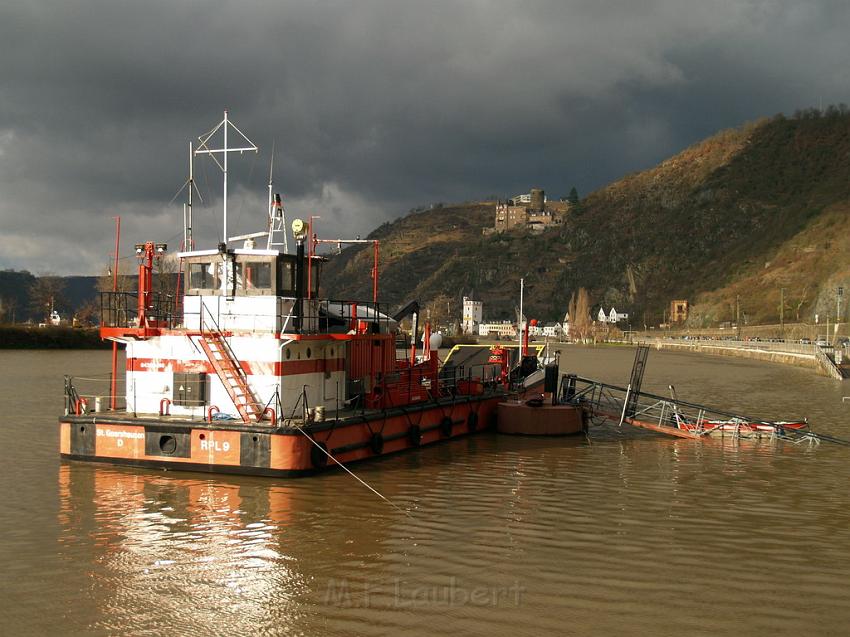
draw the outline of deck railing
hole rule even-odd
[[[123,328],[138,327],[138,292],[111,292],[100,292],[101,318],[101,326]],[[158,326],[171,328],[180,322],[180,317],[175,315],[175,300],[173,296],[156,293],[151,293],[145,313],[149,322]]]

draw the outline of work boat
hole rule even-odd
[[[330,467],[400,452],[494,427],[497,405],[505,399],[540,389],[522,378],[536,369],[529,359],[513,360],[502,347],[480,364],[442,369],[425,323],[423,351],[418,352],[418,305],[414,303],[392,315],[378,300],[378,241],[368,240],[375,248],[371,301],[333,300],[319,296],[323,257],[315,253],[322,242],[307,222],[297,219],[291,225],[296,254],[287,253],[284,212],[278,196],[270,197],[268,231],[223,242],[212,249],[180,251],[184,283],[178,304],[154,291],[154,260],[167,246],[151,242],[136,245],[139,262],[137,291],[102,293],[101,336],[126,348],[126,382],[122,393],[113,387],[107,396],[82,390],[83,379],[65,378],[65,413],[60,419],[60,454],[67,459],[170,469],[278,476],[306,475]],[[412,322],[412,345],[397,349],[402,319]],[[210,147],[203,136],[197,150],[190,149],[190,157]],[[264,248],[255,246],[260,235],[268,238]],[[193,243],[184,226],[185,246]],[[245,241],[240,248],[229,244],[235,240]],[[113,354],[113,380],[118,375]],[[226,113],[221,126],[230,126]]]

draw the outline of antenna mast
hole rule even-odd
[[[203,203],[203,197],[194,182],[193,171],[193,159],[194,155],[192,143],[190,141],[189,146],[189,176],[171,200],[170,204],[177,198],[184,189],[188,188],[188,202],[183,204],[183,250],[194,250],[194,242],[192,234],[193,220],[192,212],[193,210],[193,189],[197,194],[199,198]]]
[[[186,222],[187,220],[186,230],[184,234],[184,250],[194,250],[194,244],[192,235],[193,187],[194,189],[193,166],[193,161],[194,155],[192,142],[190,140],[189,145],[189,168],[188,191],[188,204]]]
[[[280,195],[276,193],[273,196],[273,170],[275,149],[275,145],[273,141],[271,164],[270,165],[269,182],[268,186],[269,192],[268,225],[268,230],[267,249],[271,250],[275,246],[283,246],[283,252],[288,254],[287,230],[286,225],[285,210]],[[283,242],[275,241],[275,233],[280,233],[283,237]]]
[[[225,108],[222,121],[206,134],[199,136],[199,147],[194,151],[194,155],[203,154],[209,155],[222,171],[223,175],[223,234],[222,241],[226,244],[228,240],[227,223],[227,187],[228,153],[251,151],[258,152],[258,147],[228,119],[228,113]],[[231,127],[239,135],[247,146],[228,148],[228,131]],[[223,132],[223,146],[219,148],[209,148],[208,143],[219,130]],[[221,163],[216,157],[217,152],[223,155]]]
[[[269,218],[269,227],[267,249],[272,249],[276,246],[283,246],[283,253],[288,253],[285,210],[279,194],[275,193]],[[284,237],[282,242],[274,240],[277,233],[281,234]]]
[[[269,227],[268,248],[271,248],[272,217],[273,219],[273,171],[275,152],[275,142],[273,141],[270,161],[270,165],[268,189],[268,207]]]

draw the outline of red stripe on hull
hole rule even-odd
[[[271,375],[278,376],[341,371],[344,370],[344,359],[340,358],[332,359],[318,359],[275,362],[241,361],[242,368],[247,374],[256,375]],[[210,362],[203,360],[184,360],[145,358],[129,358],[126,362],[126,370],[133,372],[163,372],[186,373],[202,373],[215,374]]]

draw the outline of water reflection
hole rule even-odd
[[[843,634],[850,623],[850,454],[846,448],[721,439],[696,443],[613,426],[595,430],[590,438],[543,440],[482,435],[355,467],[357,473],[411,515],[401,514],[342,473],[295,481],[142,471],[55,461],[55,427],[33,417],[34,405],[12,412],[31,429],[36,453],[20,456],[1,493],[10,504],[1,508],[9,568],[0,615],[8,632],[135,634],[436,634],[717,634]],[[681,396],[761,416],[808,415],[818,430],[844,437],[849,407],[841,405],[838,387],[798,369],[653,353],[646,386],[660,394],[674,376]],[[579,374],[623,383],[633,358],[633,351],[588,350],[568,353]],[[458,603],[437,594],[453,584],[463,600],[469,591],[507,591],[517,583],[521,598],[500,597],[497,604]],[[18,427],[0,429],[0,442],[16,449]],[[23,394],[25,388],[15,375],[8,386]],[[15,360],[4,369],[26,368]]]
[[[240,627],[280,624],[292,627],[304,613],[297,601],[308,587],[293,552],[287,550],[285,529],[291,522],[291,489],[286,486],[230,483],[218,480],[151,474],[119,469],[63,464],[59,471],[59,522],[63,557],[78,564],[81,553],[94,558],[86,565],[93,593],[101,608],[93,628],[111,631],[146,631],[166,624],[177,632],[207,625],[211,634],[240,632]]]

